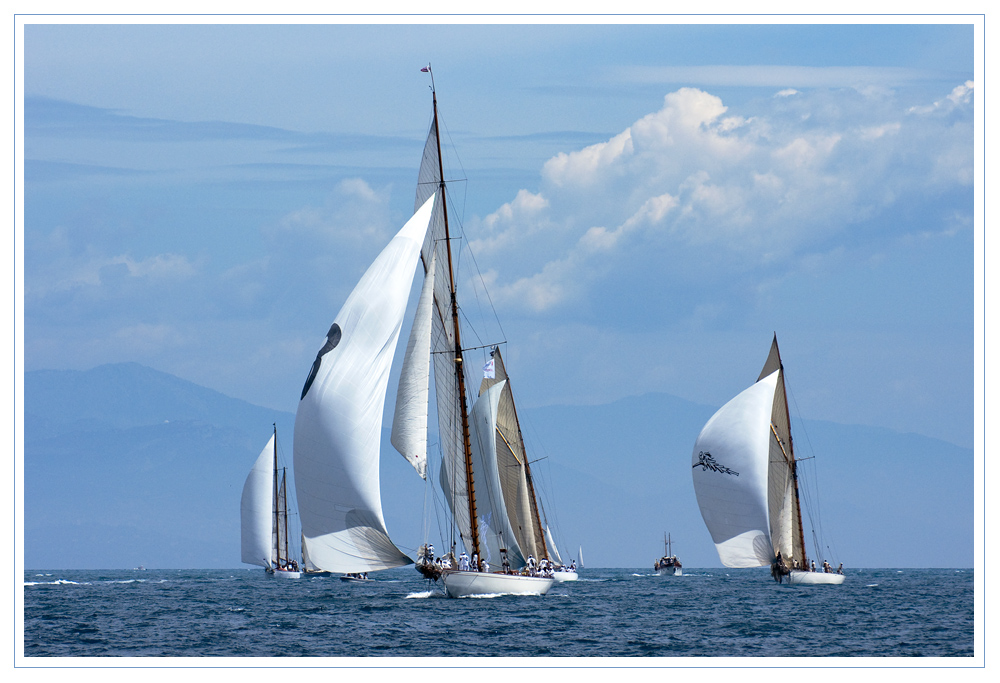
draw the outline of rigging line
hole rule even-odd
[[[823,540],[823,529],[819,489],[819,476],[817,464],[813,463],[814,470],[811,474],[810,481],[802,488],[806,490],[807,511],[812,526],[819,529],[820,540]],[[785,390],[787,406],[787,397],[790,396],[795,410],[799,431],[805,435],[807,446],[815,459],[815,452],[799,408],[796,397],[788,388],[787,372],[785,376],[786,384]],[[810,486],[814,489],[809,491]]]
[[[447,187],[448,182],[462,182],[464,195],[461,210],[461,215],[454,216],[465,244],[465,249],[458,249],[458,263],[455,270],[460,272],[463,253],[467,250],[470,257],[491,311],[501,332],[501,336],[506,337],[496,309],[488,290],[474,253],[471,248],[471,244],[464,227],[464,213],[467,207],[468,178],[447,125],[443,120],[439,111],[438,118],[439,125],[444,127],[446,135],[449,141],[447,148],[455,157],[464,177],[453,181],[445,181]],[[476,294],[476,301],[479,302],[478,288],[472,289]],[[465,319],[469,320],[463,310],[462,314]]]
[[[507,337],[504,331],[494,304],[491,297],[474,254],[471,248],[471,244],[466,240],[467,249],[475,267],[476,272],[478,275],[486,298],[497,324],[500,329],[502,337]],[[464,236],[464,226],[462,226],[463,234]],[[477,300],[478,303],[478,295]]]

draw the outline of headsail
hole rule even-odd
[[[720,409],[706,424],[695,442],[692,459],[694,487],[701,512],[723,564],[730,567],[744,567],[769,565],[774,557],[768,513],[768,458],[770,443],[773,439],[770,422],[779,372],[775,371],[739,394]]]
[[[546,525],[545,530],[545,536],[547,545],[547,549],[552,559],[559,565],[563,564],[562,560],[552,536],[550,528]]]
[[[346,572],[370,571],[405,565],[411,562],[389,539],[383,517],[379,487],[379,454],[381,426],[389,373],[420,249],[436,202],[428,198],[379,255],[361,279],[334,320],[307,379],[296,415],[294,443],[295,480],[304,547],[310,564],[327,571]]]
[[[431,333],[436,260],[432,252],[426,273],[404,357],[397,393],[391,436],[391,443],[404,458],[411,463],[421,477],[426,479],[427,455],[428,400],[429,396]]]
[[[259,565],[266,567],[273,566],[276,560],[273,538],[274,526],[273,521],[274,509],[273,486],[273,457],[275,436],[273,435],[261,452],[246,479],[241,496],[241,559],[243,563]]]

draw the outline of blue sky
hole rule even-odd
[[[455,210],[475,257],[462,259],[468,317],[486,311],[482,342],[507,341],[505,356],[523,405],[598,403],[659,391],[718,407],[755,380],[777,331],[795,409],[805,418],[874,425],[972,446],[974,403],[974,248],[983,231],[974,216],[976,77],[973,17],[940,17],[940,23],[856,24],[737,24],[603,23],[547,25],[129,24],[29,23],[24,28],[24,369],[83,369],[110,362],[136,361],[257,404],[293,412],[305,376],[330,322],[367,265],[412,212],[416,170],[430,118],[429,80],[419,67],[433,64],[457,202]]]

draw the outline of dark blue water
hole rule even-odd
[[[774,584],[767,570],[687,570],[683,577],[659,577],[642,570],[582,569],[580,581],[556,585],[545,597],[509,596],[449,600],[410,567],[377,573],[368,584],[347,584],[336,577],[287,580],[266,577],[261,569],[24,572],[24,657],[625,657],[973,657],[974,570],[853,570],[842,586],[791,586]]]

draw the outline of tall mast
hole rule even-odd
[[[443,170],[436,93],[433,78],[433,73],[427,65],[432,78],[433,118],[438,157],[439,185],[442,206],[448,262],[450,301],[455,342],[454,366],[458,387],[466,476],[470,522],[470,532],[473,552],[477,557],[480,553],[480,546],[473,474],[471,442],[463,366],[463,359],[451,244]]]

